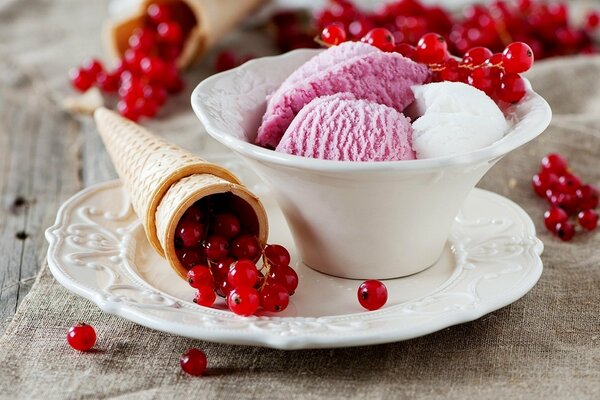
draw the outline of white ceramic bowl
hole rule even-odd
[[[342,277],[361,279],[371,278],[382,279],[404,276],[421,271],[434,263],[440,256],[448,237],[454,219],[464,200],[480,179],[502,156],[533,139],[544,131],[551,119],[551,110],[546,101],[529,88],[526,97],[507,112],[516,122],[503,139],[485,148],[456,156],[406,161],[360,163],[312,159],[275,152],[252,144],[266,106],[266,96],[277,88],[288,75],[321,50],[297,50],[279,56],[265,57],[248,62],[235,69],[212,76],[199,84],[192,94],[192,107],[210,135],[245,159],[249,165],[271,188],[288,222],[303,261],[309,266],[324,273]]]

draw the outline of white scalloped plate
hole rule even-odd
[[[543,246],[528,215],[515,203],[494,193],[476,189],[469,196],[453,227],[452,235],[440,260],[427,270],[412,276],[385,281],[389,294],[388,302],[382,309],[372,312],[363,311],[356,298],[356,289],[361,282],[324,275],[304,266],[297,258],[291,236],[281,212],[265,188],[241,162],[226,156],[219,161],[238,175],[263,199],[269,215],[271,227],[270,242],[285,244],[292,254],[293,264],[300,277],[300,284],[287,309],[281,314],[239,317],[228,311],[220,300],[215,309],[200,307],[192,302],[193,290],[171,270],[166,261],[155,253],[146,238],[141,225],[129,205],[126,193],[117,180],[90,187],[75,195],[60,208],[55,225],[45,233],[49,242],[48,263],[55,278],[68,289],[96,303],[101,309],[154,329],[199,339],[232,344],[255,345],[284,349],[343,347],[399,341],[421,336],[449,326],[473,320],[516,301],[534,286],[542,272],[541,254]]]

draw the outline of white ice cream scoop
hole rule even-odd
[[[419,159],[445,156],[465,153],[488,146],[502,138],[508,129],[509,125],[500,109],[493,100],[482,91],[466,84],[459,82],[439,82],[422,85],[418,85],[411,87],[415,96],[415,101],[407,112],[415,119],[413,123],[413,147]]]

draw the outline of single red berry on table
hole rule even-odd
[[[558,207],[553,207],[544,213],[544,223],[547,229],[551,231],[554,231],[557,224],[560,223],[564,223],[568,221],[569,217],[567,213],[562,209]]]
[[[213,286],[201,286],[197,288],[196,293],[193,302],[197,304],[202,306],[209,307],[213,305],[216,299],[216,294]]]
[[[578,217],[578,221],[580,226],[587,231],[591,231],[597,228],[598,222],[598,213],[593,210],[590,209],[579,212]]]
[[[502,53],[503,55],[503,67],[507,73],[520,73],[529,70],[533,64],[534,60],[534,55],[530,46],[522,42],[513,42],[506,47]]]
[[[560,175],[564,174],[568,169],[568,163],[566,159],[562,155],[555,153],[551,153],[542,158],[541,165],[543,169],[554,173]]]
[[[416,51],[416,58],[418,62],[426,64],[439,64],[446,60],[449,56],[447,47],[447,43],[443,36],[436,33],[428,33],[421,37],[417,44]]]
[[[199,376],[203,375],[206,369],[207,365],[207,359],[205,353],[200,350],[195,348],[191,348],[184,353],[180,358],[180,364],[182,369],[187,373],[194,376]]]
[[[228,239],[231,239],[239,235],[241,231],[241,225],[239,220],[234,214],[230,213],[224,213],[216,215],[214,223],[214,233],[222,236]]]
[[[251,260],[245,259],[241,259],[231,264],[228,274],[227,279],[231,287],[238,288],[243,286],[252,287],[256,284],[258,277],[258,272],[255,264]]]
[[[276,244],[270,244],[265,247],[264,251],[264,255],[267,259],[271,265],[280,266],[289,266],[291,259],[290,254],[286,248],[280,245]]]
[[[325,43],[332,46],[337,45],[343,42],[345,42],[347,37],[344,28],[339,24],[330,24],[323,29],[321,33],[320,39]]]
[[[574,237],[575,233],[575,229],[571,223],[569,222],[565,222],[563,223],[558,223],[555,227],[554,232],[556,236],[560,239],[564,241],[569,241]]]
[[[376,310],[382,307],[386,303],[388,296],[387,288],[385,286],[381,281],[377,280],[367,280],[359,286],[357,294],[359,302],[365,309],[370,310]]]
[[[226,257],[229,253],[229,242],[224,237],[217,235],[211,235],[204,243],[205,252],[207,258],[212,261],[217,261],[221,259]]]
[[[259,296],[257,290],[251,287],[241,286],[230,291],[227,297],[227,303],[230,310],[238,315],[245,316],[249,316],[255,313],[259,306]]]
[[[92,326],[84,323],[80,323],[70,328],[67,334],[67,340],[70,346],[74,349],[80,351],[86,351],[91,349],[95,345],[96,341],[96,332]]]
[[[289,303],[289,293],[285,287],[280,284],[276,283],[272,283],[265,286],[260,293],[260,303],[264,310],[272,312],[278,312],[282,311],[286,309]]]
[[[384,28],[374,28],[369,31],[365,36],[361,38],[362,42],[366,43],[378,48],[383,51],[389,52],[394,51],[395,45],[395,41],[394,37],[390,31]]]
[[[212,286],[214,282],[213,277],[208,266],[204,265],[196,265],[190,269],[187,273],[187,279],[190,286],[197,289],[202,286]]]
[[[261,249],[257,239],[252,235],[246,234],[238,236],[232,243],[231,248],[231,253],[235,258],[240,259],[245,258],[256,262],[259,258],[261,253]]]

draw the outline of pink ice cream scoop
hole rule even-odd
[[[371,52],[365,43],[352,43],[339,50],[333,47],[307,62],[300,68],[300,72],[292,74],[268,100],[267,108],[257,135],[256,143],[263,146],[275,148],[289,125],[299,111],[315,98],[342,92],[352,93],[357,99],[363,99],[386,105],[400,111],[414,101],[414,96],[410,86],[424,83],[430,74],[427,68],[397,53],[388,53],[377,50]],[[333,54],[330,60],[328,54]]]
[[[394,161],[415,159],[415,154],[412,148],[412,126],[409,119],[393,108],[366,100],[359,100],[349,93],[341,93],[336,95],[319,97],[309,103],[297,114],[281,139],[275,150],[281,152],[301,156],[321,159],[345,161]]]

